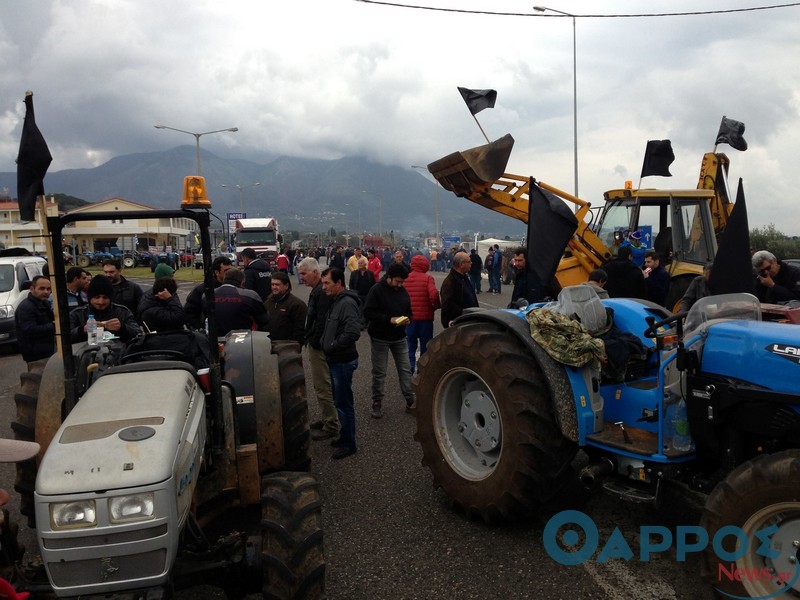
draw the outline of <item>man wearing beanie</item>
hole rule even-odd
[[[154,272],[154,277],[156,280],[160,279],[164,277],[173,277],[175,270],[165,262],[159,263]]]
[[[123,341],[129,341],[139,334],[140,328],[130,309],[122,305],[113,303],[114,288],[110,280],[103,275],[98,275],[92,278],[87,291],[88,304],[74,309],[70,314],[70,322],[71,338],[73,343],[87,340],[86,324],[89,314],[93,314],[98,325],[118,337]]]

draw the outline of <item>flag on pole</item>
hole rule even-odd
[[[671,145],[671,140],[651,140],[647,142],[641,175],[640,177],[654,176],[659,176],[670,177],[669,167],[675,158]]]
[[[745,129],[745,125],[741,122],[723,116],[717,136],[715,144],[725,143],[738,150],[742,151],[746,151],[748,147],[747,143],[743,137]]]
[[[526,238],[528,242],[528,262],[544,286],[550,286],[565,249],[577,230],[578,222],[574,214],[563,200],[547,190],[543,189],[531,179],[529,186],[529,217]]]
[[[752,293],[754,284],[751,259],[748,218],[742,181],[740,177],[736,199],[726,227],[722,233],[718,249],[714,259],[712,271],[709,280],[709,287],[714,295],[745,292]]]
[[[24,120],[17,163],[17,194],[21,221],[26,222],[33,221],[35,217],[36,200],[38,196],[44,195],[43,179],[52,161],[52,157],[45,141],[35,122],[32,92],[27,92],[25,97],[26,113]]]
[[[457,87],[468,108],[473,116],[479,112],[487,108],[493,108],[495,105],[497,94],[495,90],[490,89],[478,90],[474,90],[462,87]]]

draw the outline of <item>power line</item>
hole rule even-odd
[[[504,16],[509,16],[543,18],[569,18],[573,16],[577,18],[650,18],[685,16],[695,16],[738,13],[760,11],[795,7],[800,6],[799,2],[754,7],[701,11],[661,13],[604,14],[577,14],[573,15],[559,14],[529,13],[521,13],[475,10],[457,9],[386,2],[378,0],[355,0],[363,3],[393,7],[442,12]]]

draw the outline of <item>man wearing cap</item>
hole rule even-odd
[[[110,259],[103,264],[103,275],[109,280],[112,285],[113,293],[109,296],[114,303],[118,305],[122,305],[128,308],[135,318],[143,295],[143,290],[138,284],[128,281],[122,274],[122,266],[120,260]]]
[[[74,309],[70,314],[70,324],[71,338],[73,343],[87,340],[86,324],[90,313],[94,316],[98,326],[103,328],[118,337],[123,341],[129,341],[138,335],[141,330],[131,310],[123,305],[112,302],[114,294],[114,288],[109,278],[103,275],[98,275],[92,278],[87,291],[88,304]]]

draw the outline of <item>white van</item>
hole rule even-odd
[[[15,312],[21,301],[27,297],[31,280],[37,275],[41,275],[46,262],[44,258],[37,256],[19,256],[17,257],[0,257],[0,345],[15,344],[17,340],[15,320]]]

